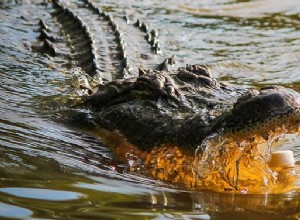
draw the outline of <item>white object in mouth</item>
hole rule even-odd
[[[269,163],[269,166],[272,167],[280,167],[284,168],[291,167],[295,165],[295,159],[292,151],[290,150],[283,150],[285,151],[280,151],[272,152],[271,159]]]

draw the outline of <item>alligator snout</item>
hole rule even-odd
[[[245,95],[238,99],[234,105],[232,111],[224,116],[222,120],[222,126],[226,132],[235,134],[239,133],[245,137],[245,136],[253,134],[265,134],[277,127],[281,127],[283,126],[288,127],[297,125],[300,121],[300,94],[294,90],[278,86],[269,86],[263,88],[259,91],[255,90],[250,91]]]

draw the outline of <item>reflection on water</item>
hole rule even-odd
[[[0,188],[0,192],[9,194],[14,196],[33,199],[47,200],[56,201],[73,200],[84,196],[78,193],[64,191],[60,191],[45,189],[25,188],[12,187],[8,188]]]
[[[71,76],[67,70],[55,63],[52,59],[32,52],[30,45],[35,42],[38,35],[36,31],[39,17],[48,17],[43,5],[36,6],[31,4],[14,5],[14,1],[4,1],[11,2],[10,6],[0,8],[0,188],[0,218],[30,218],[93,219],[254,219],[298,219],[300,215],[300,196],[297,192],[281,195],[238,195],[183,191],[159,182],[138,175],[124,172],[124,165],[113,159],[111,151],[80,126],[69,125],[61,113],[67,106],[68,97],[73,93]],[[204,63],[210,66],[215,76],[224,80],[247,87],[260,86],[267,84],[282,84],[300,91],[299,59],[300,51],[300,3],[296,0],[281,1],[277,0],[244,1],[224,0],[198,2],[189,0],[181,1],[127,1],[96,1],[99,6],[116,16],[122,16],[125,10],[145,20],[153,27],[159,28],[162,49],[165,55],[175,54],[178,59],[178,65],[189,63]],[[293,150],[298,161],[300,160],[299,138],[288,137],[281,148]],[[5,2],[0,0],[1,7]]]
[[[17,218],[24,218],[29,217],[33,214],[32,213],[30,210],[16,206],[10,205],[0,202],[0,217]]]

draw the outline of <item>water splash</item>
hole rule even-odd
[[[212,189],[216,191],[234,191],[244,193],[276,193],[288,191],[294,189],[299,188],[299,181],[300,175],[298,166],[287,168],[271,168],[268,164],[271,157],[271,145],[288,132],[285,128],[279,128],[270,134],[267,140],[260,136],[254,136],[250,139],[234,139],[226,134],[222,131],[213,134],[206,139],[196,150],[193,170],[197,184],[203,188]],[[203,153],[199,153],[202,149]]]

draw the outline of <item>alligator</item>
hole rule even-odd
[[[219,81],[213,77],[207,66],[199,64],[176,68],[171,67],[175,62],[174,57],[166,58],[160,63],[156,61],[162,58],[161,48],[158,37],[158,31],[149,29],[149,25],[142,21],[132,22],[131,16],[124,16],[124,20],[118,19],[125,24],[120,27],[112,16],[89,0],[66,4],[58,0],[46,4],[51,16],[46,20],[42,17],[38,23],[40,34],[37,44],[33,46],[33,50],[59,60],[61,65],[71,70],[75,66],[74,72],[84,78],[80,84],[82,102],[74,106],[89,110],[91,116],[90,121],[102,131],[103,141],[112,148],[117,157],[128,163],[134,172],[139,172],[157,179],[195,189],[209,189],[217,191],[252,192],[283,192],[292,188],[296,178],[295,174],[290,174],[288,182],[278,177],[281,171],[275,170],[269,166],[271,144],[286,133],[297,133],[300,120],[300,94],[294,90],[280,86],[267,86],[258,90],[245,88]],[[130,41],[131,33],[137,33],[135,39]],[[135,42],[139,42],[138,47],[134,50]],[[92,25],[93,20],[100,25]]]

